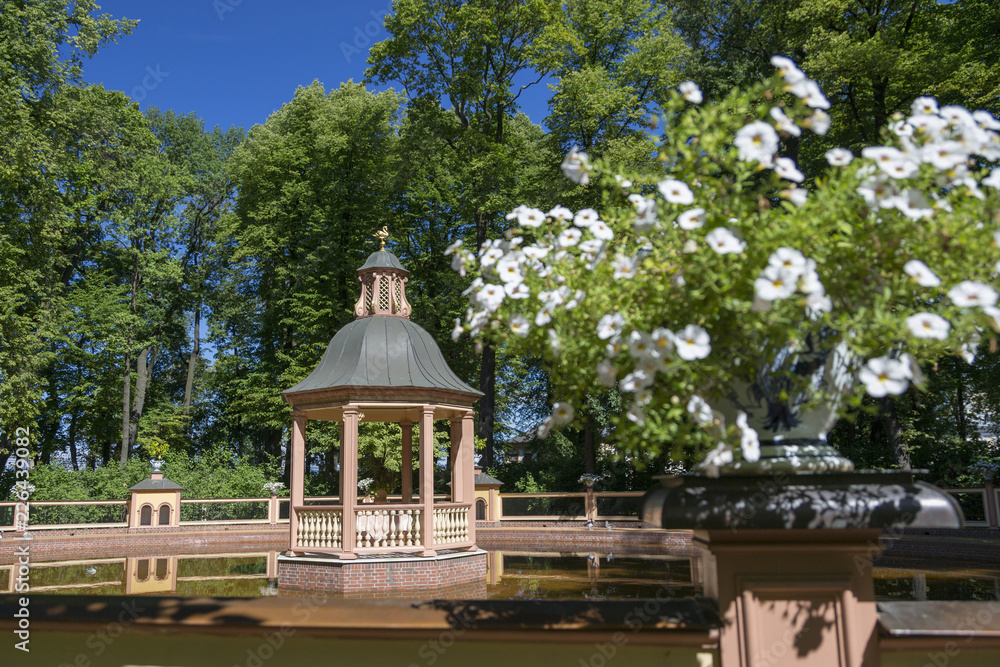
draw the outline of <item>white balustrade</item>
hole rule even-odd
[[[383,508],[357,509],[356,548],[383,548],[420,546],[420,525],[421,509]]]
[[[469,538],[468,533],[468,518],[469,508],[465,506],[453,507],[434,507],[434,537],[433,541],[435,545],[441,545],[467,542]]]
[[[340,548],[342,544],[342,510],[314,509],[303,508],[297,511],[298,523],[298,532],[297,547]]]

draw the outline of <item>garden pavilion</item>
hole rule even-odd
[[[316,552],[343,561],[382,555],[398,555],[427,558],[437,556],[440,551],[475,551],[474,482],[474,403],[482,394],[468,386],[451,370],[434,340],[424,329],[410,320],[411,308],[405,292],[409,273],[393,253],[385,250],[386,229],[376,235],[383,245],[358,270],[361,293],[355,307],[356,320],[336,332],[318,366],[301,382],[282,393],[293,410],[290,492],[290,558]],[[397,422],[402,429],[401,502],[358,503],[358,427],[363,422]],[[304,505],[304,469],[306,424],[310,420],[338,421],[341,435],[340,474],[340,504],[320,506]],[[433,474],[435,467],[433,421],[450,420],[451,501],[435,503]],[[419,497],[414,499],[412,443],[413,424],[418,424]]]

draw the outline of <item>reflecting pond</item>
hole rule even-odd
[[[686,556],[582,551],[574,552],[495,550],[489,552],[486,594],[489,599],[582,599],[605,600],[688,596],[702,593],[701,559]],[[32,593],[123,595],[166,595],[228,597],[256,597],[276,594],[277,551],[116,558],[32,562],[30,584]],[[877,600],[1000,600],[1000,570],[937,571],[875,568],[875,591]],[[12,565],[1,565],[0,570],[0,593],[13,592]]]

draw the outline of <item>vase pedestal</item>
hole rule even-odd
[[[882,532],[902,528],[957,528],[963,525],[960,508],[950,496],[930,485],[913,481],[911,472],[780,473],[769,475],[725,474],[715,479],[696,474],[665,478],[643,498],[641,518],[654,526],[671,529],[691,529],[703,556],[705,594],[716,601],[724,623],[720,636],[721,667],[793,666],[862,667],[878,664],[877,614],[871,563],[880,551],[878,539]]]

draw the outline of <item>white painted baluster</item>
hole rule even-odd
[[[323,535],[322,546],[326,548],[331,548],[332,526],[332,512],[327,511],[323,513],[323,523],[322,525],[323,529],[322,533]]]
[[[364,531],[366,527],[364,515],[364,511],[356,511],[356,524],[357,528],[356,533],[357,539],[356,546],[359,548],[366,546],[363,542]]]
[[[412,511],[413,519],[411,526],[413,533],[412,545],[423,545],[422,539],[421,530],[422,523],[421,522],[421,510],[416,510]]]

